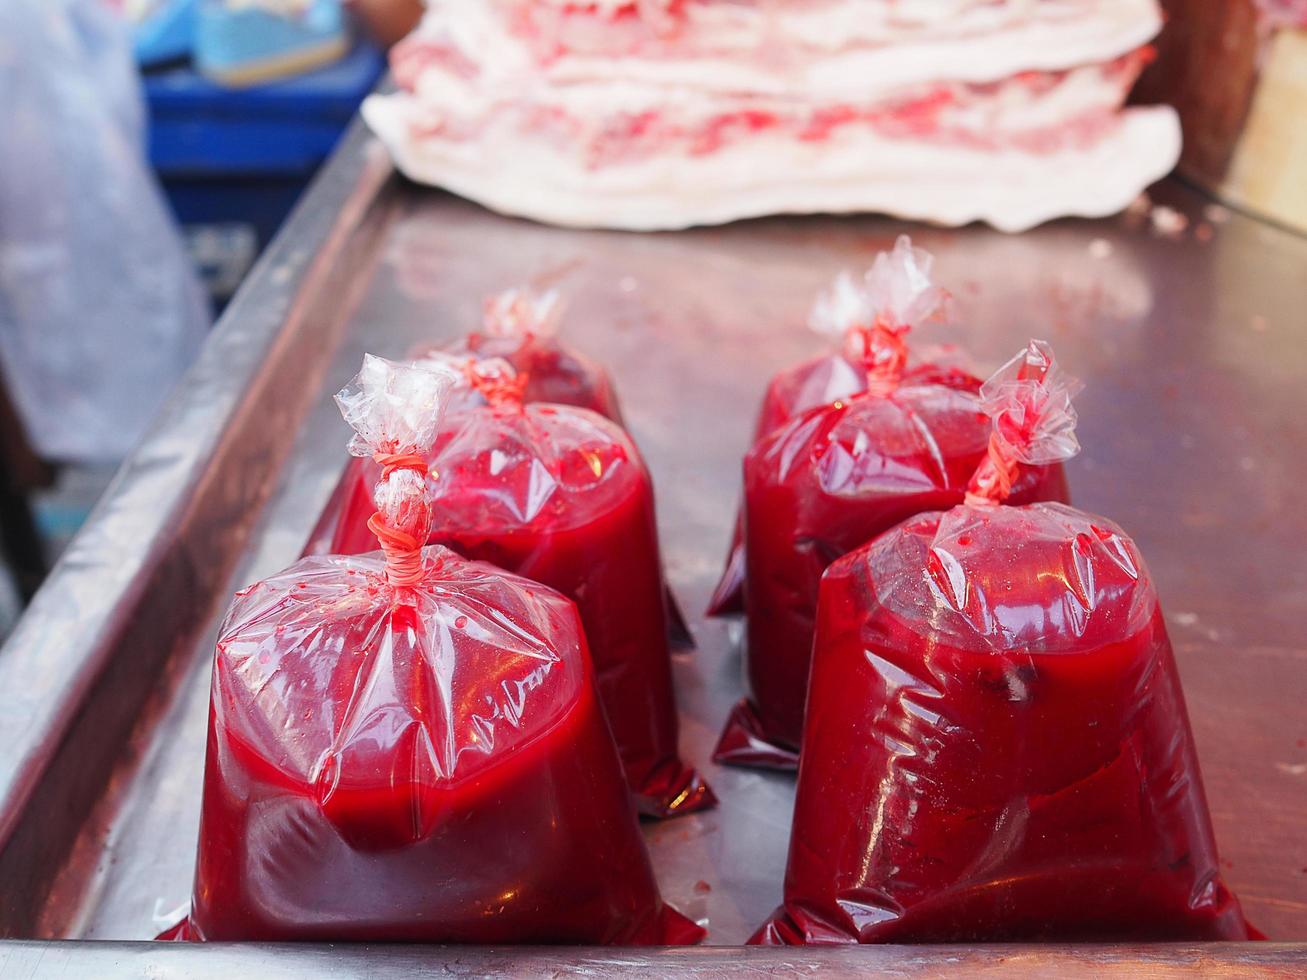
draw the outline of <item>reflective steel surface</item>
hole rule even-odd
[[[998,975],[1012,977],[1164,978],[1201,975],[1294,977],[1302,975],[1304,956],[1297,944],[1220,943],[1200,945],[1096,946],[828,946],[820,948],[730,947],[670,947],[646,950],[606,947],[458,947],[224,943],[203,945],[127,942],[56,942],[0,941],[0,976],[94,977],[98,980],[135,980],[141,976],[227,979],[256,976],[262,980],[317,980],[324,977],[380,977],[397,980],[438,975],[444,978],[679,977],[709,980],[770,976],[865,977],[878,974],[916,978]]]
[[[1307,239],[1234,214],[1210,212],[1199,193],[1168,183],[1153,194],[1191,219],[1180,239],[1156,233],[1144,215],[1055,223],[1021,236],[904,226],[886,219],[769,219],[682,233],[644,235],[552,229],[504,217],[393,178],[371,142],[355,132],[228,312],[203,357],[0,656],[0,787],[0,935],[128,940],[148,938],[180,914],[188,898],[194,857],[213,634],[231,591],[294,561],[342,469],[347,431],[329,397],[354,373],[365,350],[391,357],[474,324],[484,295],[521,282],[560,287],[570,298],[563,336],[613,371],[629,427],[653,470],[668,573],[697,638],[698,650],[675,656],[685,758],[705,772],[722,801],[719,810],[644,827],[667,898],[710,927],[710,943],[739,944],[780,900],[794,778],[713,766],[708,757],[729,707],[741,694],[738,623],[702,618],[730,536],[742,455],[767,376],[824,346],[803,324],[814,293],[842,269],[863,267],[903,229],[936,255],[939,279],[955,293],[956,327],[923,329],[917,342],[960,341],[984,375],[1034,335],[1052,340],[1065,367],[1087,382],[1078,403],[1083,454],[1067,468],[1075,504],[1113,519],[1133,535],[1155,574],[1177,651],[1227,879],[1252,921],[1273,939],[1307,941],[1307,508],[1307,431],[1301,418],[1307,372]]]

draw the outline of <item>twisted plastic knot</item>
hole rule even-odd
[[[898,388],[907,363],[908,353],[906,338],[909,327],[905,325],[897,325],[883,315],[878,315],[871,326],[855,326],[848,331],[846,338],[848,353],[865,367],[867,374],[867,393],[877,397],[887,396]]]
[[[421,549],[424,543],[412,535],[386,524],[381,513],[376,511],[369,519],[367,526],[377,537],[385,557],[387,580],[392,586],[400,587],[415,585],[422,577]],[[380,482],[385,482],[396,472],[405,470],[417,473],[425,479],[430,472],[426,459],[419,453],[398,453],[378,452],[373,454],[373,460],[382,467]]]
[[[1079,381],[1064,374],[1055,361],[1051,347],[1044,341],[1032,340],[1028,346],[995,373],[980,389],[981,408],[990,417],[993,427],[985,458],[978,467],[968,487],[965,503],[972,506],[985,506],[1003,502],[1010,494],[1020,465],[1045,465],[1071,458],[1080,448],[1074,432],[1076,418],[1072,399],[1081,387]]]
[[[463,365],[463,373],[469,385],[486,399],[491,406],[512,405],[521,406],[524,401],[524,393],[529,376],[526,372],[513,375],[503,372],[483,371],[475,359],[470,359]]]
[[[387,582],[396,588],[417,585],[422,579],[422,542],[412,535],[387,525],[378,511],[369,518],[367,526],[378,539],[385,558]]]
[[[409,470],[425,476],[430,472],[427,462],[422,455],[414,453],[389,453],[379,452],[373,454],[373,460],[382,467],[381,480],[386,480],[396,471]]]
[[[992,433],[988,445],[986,458],[977,469],[970,482],[964,501],[965,505],[975,507],[994,506],[1005,500],[1010,494],[1019,470],[1019,460],[1009,453],[1007,445],[997,433]]]

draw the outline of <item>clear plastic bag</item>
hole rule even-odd
[[[650,477],[632,441],[614,422],[573,405],[524,404],[521,379],[506,362],[441,356],[458,367],[486,405],[466,407],[450,415],[428,461],[442,477],[435,496],[436,513],[428,540],[555,588],[577,602],[595,664],[601,697],[640,811],[647,816],[668,817],[712,806],[716,799],[700,775],[678,758],[678,727],[667,638],[666,611]],[[374,507],[368,487],[376,476],[376,464],[365,460],[340,510],[332,539],[333,550],[349,555],[372,547],[366,520]],[[461,404],[468,405],[467,395],[455,395]]]
[[[662,903],[596,690],[581,622],[573,602],[544,586],[437,546],[422,548],[433,518],[427,455],[449,376],[368,358],[359,377],[338,398],[357,434],[350,449],[375,459],[381,470],[372,525],[383,554],[310,557],[238,594],[221,629],[215,662],[201,825],[192,914],[173,937],[209,940],[400,940],[471,943],[672,943],[697,941],[704,932]]]
[[[969,478],[985,455],[991,423],[981,408],[975,379],[965,373],[928,368],[916,373],[906,371],[906,350],[891,332],[880,330],[871,333],[867,346],[887,348],[873,355],[890,369],[869,376],[869,390],[798,414],[753,446],[744,461],[744,589],[748,626],[746,670],[751,695],[734,707],[713,755],[718,762],[789,770],[797,765],[820,579],[830,563],[916,513],[948,507],[962,501]],[[1067,500],[1067,485],[1059,463],[1023,470],[1013,490],[1014,501]]]
[[[173,384],[197,354],[209,324],[204,299],[181,240],[150,170],[144,150],[145,111],[126,27],[103,0],[11,0],[0,5],[0,207],[0,354],[6,381],[34,447],[47,459],[80,461],[118,461],[136,444]]]
[[[935,360],[947,352],[940,350],[924,360],[913,361],[905,343],[910,328],[942,314],[948,303],[948,293],[931,282],[933,256],[912,246],[908,236],[899,236],[892,253],[881,253],[860,283],[845,272],[815,302],[808,325],[816,332],[841,342],[841,350],[810,359],[776,374],[767,387],[754,429],[752,446],[803,412],[863,393],[885,376],[897,377],[901,384],[939,383],[958,387],[969,383],[978,389],[980,381],[959,368]],[[727,615],[745,611],[743,588],[745,569],[742,512],[737,518],[724,571],[709,602],[708,615]]]
[[[985,387],[986,407],[996,415],[992,447],[959,507],[915,516],[831,565],[823,584],[783,906],[751,941],[766,943],[1247,939],[1239,904],[1223,885],[1180,684],[1155,589],[1135,544],[1113,523],[1055,502],[1004,506],[1021,470],[1075,453],[1071,383],[1059,375],[1045,345],[1034,346]],[[1020,361],[1048,367],[1042,380],[1016,378]]]

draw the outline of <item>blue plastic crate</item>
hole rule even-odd
[[[251,88],[227,89],[204,78],[187,65],[147,72],[143,79],[150,112],[150,156],[216,305],[221,306],[253,260],[273,236],[312,177],[342,137],[362,101],[385,72],[385,57],[376,47],[360,42],[340,62],[304,75]]]
[[[299,175],[307,179],[333,149],[366,94],[375,86],[385,69],[384,55],[370,44],[358,43],[344,59],[328,67],[294,78],[249,88],[227,89],[206,80],[187,65],[146,73],[145,88],[151,116],[150,154],[153,165],[162,177]]]

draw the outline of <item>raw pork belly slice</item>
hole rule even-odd
[[[399,92],[367,99],[363,114],[408,177],[451,189],[497,210],[558,224],[643,229],[677,228],[770,213],[880,211],[948,224],[982,220],[1004,230],[1021,230],[1062,214],[1103,215],[1119,210],[1175,164],[1181,143],[1178,122],[1170,107],[1121,108],[1161,23],[1156,0],[737,0],[613,0],[585,3],[532,0],[431,0],[424,23],[392,55]]]

